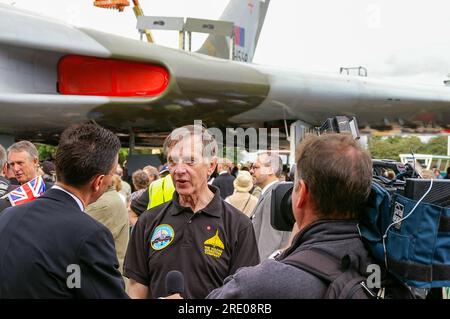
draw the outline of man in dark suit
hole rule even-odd
[[[118,160],[118,152],[120,145],[118,138],[109,131],[91,124],[85,124],[67,129],[61,136],[56,155],[56,164],[57,184],[43,195],[31,202],[6,209],[0,217],[0,298],[126,298],[124,283],[119,271],[113,238],[109,230],[84,212],[85,207],[99,198],[109,188]]]
[[[215,186],[220,189],[220,197],[223,199],[233,194],[234,190],[233,184],[235,177],[230,174],[231,164],[229,160],[225,158],[220,158],[218,165],[218,175],[211,184]]]

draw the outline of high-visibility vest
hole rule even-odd
[[[172,199],[175,188],[170,174],[165,177],[157,180],[151,183],[149,187],[149,203],[146,209],[149,209],[162,204]]]

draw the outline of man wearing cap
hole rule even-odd
[[[168,166],[169,165],[164,165],[160,167],[159,176],[161,178],[163,178],[170,174],[170,172]]]
[[[40,165],[44,174],[43,173],[43,177],[44,181],[52,183],[54,183],[56,179],[56,168],[53,162],[46,160]]]
[[[176,190],[171,201],[148,210],[140,216],[132,232],[125,260],[124,275],[130,278],[129,294],[133,298],[155,298],[168,296],[165,285],[166,277],[169,271],[177,270],[184,275],[184,291],[180,291],[182,298],[203,298],[213,289],[222,285],[224,278],[234,273],[240,267],[259,264],[259,258],[255,237],[251,221],[239,211],[221,199],[217,188],[207,183],[209,175],[214,171],[217,160],[216,155],[218,147],[214,138],[201,125],[189,125],[174,130],[167,138],[164,144],[164,151],[167,156],[169,168]]]
[[[234,193],[226,198],[225,201],[229,203],[249,217],[250,217],[258,201],[256,197],[250,194],[249,192],[253,187],[252,177],[249,172],[245,171],[240,171],[237,176],[237,177],[233,182],[234,189]]]

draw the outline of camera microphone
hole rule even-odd
[[[176,270],[172,270],[167,273],[165,282],[166,286],[166,291],[167,295],[171,295],[179,293],[180,295],[183,294],[184,290],[184,277],[182,273]]]

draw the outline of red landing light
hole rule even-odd
[[[61,94],[70,95],[88,95],[103,96],[126,97],[151,97],[159,95],[167,88],[169,81],[169,72],[162,66],[145,63],[119,60],[113,59],[107,59],[73,55],[69,55],[60,59],[58,66],[58,90]]]

